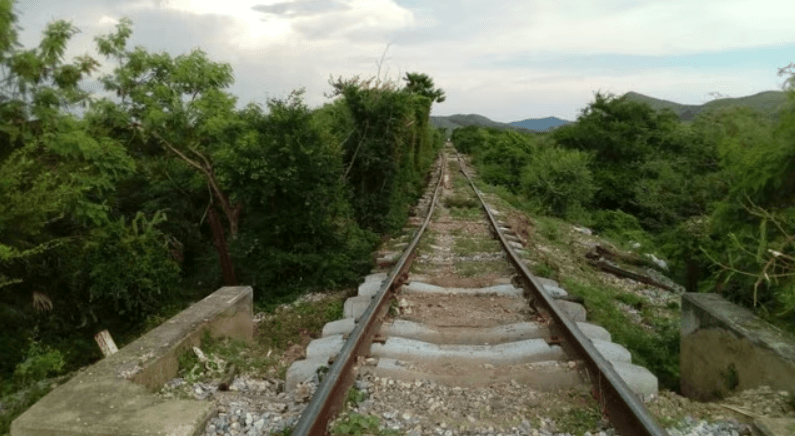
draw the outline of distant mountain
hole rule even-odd
[[[455,114],[457,115],[445,116],[431,116],[430,119],[431,125],[437,128],[442,128],[451,131],[461,127],[471,126],[488,127],[500,129],[506,129],[523,130],[522,128],[510,125],[511,124],[496,122],[483,116],[475,114],[467,114],[469,115]]]
[[[651,97],[635,92],[628,92],[624,96],[631,100],[646,103],[656,110],[669,109],[675,113],[684,121],[689,121],[694,119],[697,114],[703,111],[734,106],[745,106],[752,107],[768,117],[775,118],[778,111],[785,105],[787,100],[786,93],[782,91],[766,91],[754,95],[736,98],[724,98],[713,100],[702,105],[687,105]]]
[[[510,125],[536,131],[545,131],[571,122],[554,117],[545,117],[547,118],[535,119],[529,119],[509,123]]]

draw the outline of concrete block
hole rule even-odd
[[[561,310],[569,317],[569,319],[575,322],[583,322],[587,321],[587,312],[585,308],[581,305],[577,303],[572,302],[563,300],[556,300],[556,303]]]
[[[376,282],[380,283],[384,281],[388,276],[388,274],[384,272],[380,272],[382,273],[376,273],[370,274],[366,276],[365,277],[364,283],[372,282]],[[408,243],[405,244],[408,245]]]
[[[628,363],[632,363],[632,358],[631,353],[622,346],[614,343],[598,339],[591,339],[592,342],[596,349],[608,360]]]
[[[763,417],[761,418],[757,418],[754,422],[754,426],[755,428],[761,436],[792,436],[795,432],[795,419],[789,418],[771,418]]]
[[[306,353],[306,360],[320,360],[327,361],[331,358],[337,356],[342,348],[345,342],[343,335],[335,335],[312,340],[307,346]]]
[[[565,354],[560,347],[548,345],[544,339],[534,339],[495,345],[438,345],[425,342],[401,338],[392,337],[387,339],[383,344],[377,343],[371,344],[371,355],[375,357],[429,362],[450,361],[463,361],[467,363],[488,363],[494,365],[507,365],[552,360],[562,360],[566,358]]]
[[[547,293],[553,298],[560,298],[568,296],[568,292],[563,289],[556,286],[546,285],[544,285],[544,288]]]
[[[681,386],[683,394],[701,400],[710,400],[720,396],[728,396],[733,392],[765,385],[795,393],[795,336],[776,327],[755,316],[750,310],[735,305],[716,294],[689,294],[683,294],[680,339],[680,356]]]
[[[602,327],[597,325],[584,322],[577,322],[576,324],[580,329],[588,338],[592,339],[599,339],[605,341],[611,341],[611,334],[607,330]]]
[[[343,311],[345,318],[351,318],[358,319],[364,313],[371,302],[373,298],[369,297],[364,296],[360,297],[352,297],[347,299],[344,304]]]
[[[497,285],[483,288],[446,288],[415,281],[401,287],[401,292],[408,294],[416,293],[431,294],[466,295],[491,295],[495,294],[508,297],[523,297],[523,291],[510,284]]]
[[[165,400],[151,393],[177,375],[179,355],[198,344],[206,331],[215,336],[229,336],[250,341],[253,337],[253,290],[249,287],[226,287],[220,289],[123,348],[116,353],[98,362],[49,393],[16,419],[11,426],[11,436],[57,436],[96,435],[138,436],[146,434],[154,436],[191,436],[202,430],[215,411],[213,403],[190,400]]]
[[[322,331],[322,337],[326,337],[336,335],[342,335],[349,334],[355,327],[356,322],[354,318],[344,318],[342,319],[325,324]]]
[[[363,297],[369,297],[371,298],[376,295],[382,286],[382,282],[378,281],[369,281],[371,282],[366,282],[359,285],[358,290],[358,296]]]
[[[643,398],[647,398],[658,393],[658,382],[657,377],[644,367],[624,362],[611,362],[615,370],[633,392]]]
[[[499,344],[529,339],[549,337],[550,333],[548,328],[540,326],[536,323],[527,322],[504,325],[488,328],[471,328],[459,327],[435,328],[423,324],[397,319],[390,323],[384,323],[380,330],[381,335],[387,337],[398,337],[436,344],[455,344],[462,345],[469,344],[473,345],[480,344]]]
[[[317,374],[318,369],[329,366],[326,360],[300,360],[292,363],[288,369],[286,374],[285,385],[285,389],[289,392],[294,390],[299,383],[313,380]]]
[[[547,286],[560,287],[559,283],[557,281],[543,277],[537,276],[533,276],[534,280],[540,283],[544,286],[546,287]]]

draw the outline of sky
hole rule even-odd
[[[131,45],[178,55],[201,47],[213,61],[232,64],[236,82],[231,89],[243,104],[285,97],[294,89],[305,88],[305,101],[312,107],[328,102],[329,77],[379,76],[385,80],[398,80],[408,72],[427,73],[447,95],[446,102],[434,105],[433,115],[480,114],[501,122],[553,116],[573,121],[598,91],[618,95],[631,91],[684,104],[701,104],[719,96],[738,97],[781,88],[783,81],[777,70],[795,61],[795,3],[791,0],[477,0],[68,0],[17,0],[21,42],[28,47],[37,45],[46,23],[58,19],[70,20],[82,31],[72,39],[67,56],[90,54],[101,60],[92,38],[112,32],[119,19],[127,16],[135,22]],[[85,86],[100,88],[95,80]]]

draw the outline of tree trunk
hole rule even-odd
[[[224,234],[224,229],[217,212],[213,206],[210,206],[208,210],[208,221],[212,231],[213,243],[218,253],[225,286],[237,286],[237,282],[234,271],[233,265],[226,240]]]

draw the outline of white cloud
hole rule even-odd
[[[115,18],[105,15],[103,15],[99,20],[97,24],[100,26],[114,26],[118,24],[119,20]]]
[[[130,0],[107,2],[94,0],[42,0],[19,4],[27,46],[36,45],[45,22],[64,16],[83,30],[70,45],[68,57],[94,50],[93,36],[108,32],[119,17],[130,16],[135,23],[131,45],[143,44],[148,50],[178,54],[199,46],[214,60],[233,64],[237,83],[233,90],[243,102],[287,95],[291,89],[306,87],[309,104],[323,103],[329,75],[375,75],[377,61],[390,42],[385,69],[393,77],[408,71],[426,72],[447,92],[448,100],[434,110],[440,113],[477,112],[505,121],[535,116],[555,115],[571,119],[599,88],[619,93],[630,90],[688,103],[701,103],[712,90],[736,96],[774,88],[779,81],[769,63],[760,66],[758,59],[738,59],[735,65],[690,67],[656,62],[641,64],[625,55],[664,56],[790,44],[795,45],[790,23],[795,22],[795,10],[790,1],[698,0],[490,0],[459,0],[454,3],[437,0]],[[601,57],[599,66],[590,65],[589,57]],[[782,59],[779,66],[785,65],[794,59]]]

